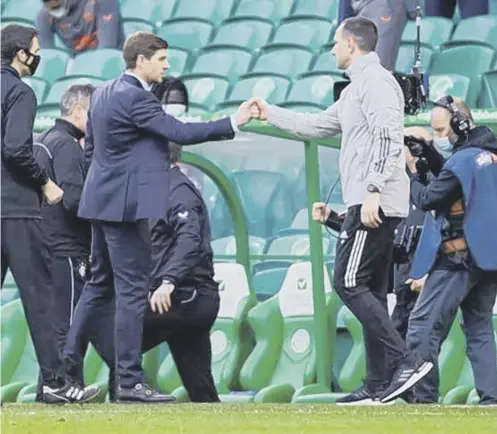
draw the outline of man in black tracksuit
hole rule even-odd
[[[54,302],[52,317],[56,330],[58,347],[61,354],[65,344],[67,332],[71,322],[74,310],[89,273],[89,261],[91,237],[91,230],[89,222],[78,218],[77,213],[85,176],[83,144],[86,128],[89,100],[94,89],[92,85],[73,85],[63,95],[60,105],[62,119],[57,119],[54,126],[40,135],[34,144],[34,155],[39,164],[64,191],[63,200],[53,207],[42,201],[42,221],[43,235],[50,254],[49,265],[51,273]]]
[[[191,400],[195,402],[219,402],[211,371],[211,354],[210,331],[219,310],[219,300],[218,285],[214,280],[213,258],[208,210],[199,192],[193,184],[180,170],[176,164],[180,146],[170,143],[171,178],[169,196],[169,206],[163,219],[150,222],[152,249],[152,269],[149,306],[145,314],[142,351],[146,352],[162,342],[168,343],[180,375]],[[77,368],[84,354],[84,346],[87,338],[94,342],[97,350],[113,372],[115,363],[113,327],[114,313],[100,311],[94,316],[85,336],[75,334],[73,329],[69,330],[68,340],[74,341],[70,348],[77,348],[77,352],[64,353],[68,373],[71,378],[77,374]],[[109,388],[112,400],[113,392],[113,379],[111,375]],[[110,333],[95,333],[95,330],[108,330]]]
[[[33,75],[40,60],[38,39],[33,28],[12,24],[1,29],[1,118],[2,122],[1,135],[1,271],[2,285],[8,268],[10,269],[18,286],[27,321],[43,380],[47,388],[46,393],[59,389],[61,382],[57,377],[59,362],[55,348],[54,330],[52,322],[50,277],[46,262],[46,253],[41,236],[41,220],[40,201],[43,196],[49,205],[57,204],[62,198],[63,192],[49,177],[33,158],[33,139],[32,135],[37,103],[35,95],[31,88],[21,81],[21,77]]]

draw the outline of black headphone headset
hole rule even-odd
[[[433,105],[440,107],[447,109],[451,114],[450,125],[455,134],[463,137],[468,136],[471,128],[471,124],[470,120],[467,116],[460,112],[456,105],[452,96],[449,95],[442,98]]]

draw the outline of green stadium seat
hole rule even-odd
[[[45,79],[48,83],[52,83],[58,79],[65,76],[68,63],[70,59],[70,55],[65,50],[59,49],[42,49],[40,52],[41,60],[36,72],[35,76]]]
[[[311,48],[312,50],[316,50],[325,44],[329,42],[334,26],[328,19],[322,18],[287,18],[281,22],[271,42],[283,44],[293,44]]]
[[[344,79],[341,75],[335,74],[324,74],[320,72],[311,72],[303,74],[297,79],[295,80],[289,93],[285,104],[297,102],[311,102],[317,104],[324,109],[333,104],[334,100],[334,92],[333,94],[334,83],[338,81],[344,81]]]
[[[15,24],[25,26],[33,26],[34,24],[32,21],[25,19],[21,17],[9,18],[5,17],[2,15],[0,24],[2,29],[6,26],[10,24]]]
[[[315,16],[322,17],[327,19],[331,22],[336,21],[338,14],[338,0],[297,0],[297,3],[292,13],[292,16]]]
[[[326,49],[321,53],[316,56],[316,59],[313,65],[310,69],[314,72],[325,73],[337,73],[342,74],[343,72],[337,66],[336,61],[336,57],[330,53],[331,47],[330,49]]]
[[[100,49],[98,50],[85,52],[78,55],[70,62],[69,62],[66,73],[68,75],[87,75],[100,78],[107,80],[115,79],[125,71],[125,63],[120,50],[110,49]]]
[[[263,48],[253,67],[251,72],[258,72],[283,74],[290,77],[294,77],[308,70],[312,57],[312,52],[308,49],[290,44],[271,44]]]
[[[144,1],[130,0],[121,0],[121,4],[120,7],[123,18],[138,19],[145,20],[154,23],[160,23],[170,18],[176,3],[176,0],[148,0]]]
[[[252,277],[252,284],[258,301],[265,301],[278,293],[281,288],[289,267],[289,263],[285,261],[263,261],[254,265],[262,265],[254,273]]]
[[[134,19],[128,18],[123,20],[123,26],[124,34],[126,38],[130,36],[133,33],[140,31],[155,33],[155,29],[154,24],[146,20],[138,19]]]
[[[410,74],[415,61],[415,43],[404,43],[404,42],[400,44],[398,56],[396,61],[395,70],[397,72],[403,73]],[[433,52],[432,47],[422,44],[420,50],[421,64],[421,68],[422,72],[426,72],[429,70],[432,58]],[[435,72],[430,71],[431,74]]]
[[[216,239],[211,242],[212,250],[213,248],[214,255],[236,255],[237,250],[236,247],[236,239],[234,235],[231,235],[226,237]],[[254,255],[258,255],[262,254],[264,247],[265,243],[265,239],[258,237],[253,236],[249,236],[249,253]]]
[[[441,75],[429,75],[429,86],[430,92],[429,96],[431,101],[435,101],[447,95],[450,95],[461,98],[471,107],[475,107],[478,99],[478,94],[474,93],[474,92],[470,94],[470,88],[471,82],[470,78],[457,74],[445,74]]]
[[[204,48],[197,58],[192,69],[192,73],[203,73],[223,75],[231,81],[234,81],[239,76],[247,72],[251,59],[251,53],[250,49],[227,45],[212,45],[212,46]]]
[[[217,26],[222,21],[230,16],[231,11],[235,2],[234,0],[202,0],[195,3],[194,7],[190,1],[179,1],[178,5],[174,14],[173,18],[199,18],[208,20]]]
[[[289,189],[285,179],[282,174],[269,171],[259,170],[244,170],[240,171],[234,171],[231,176],[236,189],[240,197],[247,219],[249,234],[264,238],[268,238],[280,230],[289,226],[293,217],[292,194]]]
[[[24,77],[22,80],[32,88],[36,96],[38,103],[42,102],[49,86],[49,85],[46,80],[43,79],[38,77]]]
[[[229,85],[229,81],[223,76],[215,74],[190,74],[188,75],[183,75],[181,78],[187,87],[190,101],[197,104],[201,107],[208,109],[214,108],[219,103],[225,100]]]
[[[97,86],[104,82],[104,80],[97,78],[80,75],[74,76],[68,76],[60,79],[55,82],[50,89],[47,96],[43,102],[45,104],[59,104],[62,96],[65,91],[71,86],[77,84],[91,84]]]
[[[474,43],[449,43],[443,46],[441,52],[435,57],[431,67],[430,74],[452,74],[455,70],[459,74],[471,78],[475,78],[491,69],[495,59],[496,53],[493,49],[485,45]]]
[[[241,369],[240,382],[245,394],[220,394],[221,402],[255,402],[259,403],[276,402],[290,402],[294,394],[298,394],[303,387],[313,384],[316,380],[315,326],[314,319],[312,266],[310,262],[295,263],[289,268],[280,291],[273,297],[259,304],[249,312],[249,323],[255,334],[256,346]],[[327,358],[331,362],[334,352],[336,313],[336,297],[332,292],[329,276],[325,267],[324,272],[324,289],[326,297],[327,326],[325,332],[329,338],[330,348]]]
[[[26,20],[30,21],[33,26],[38,12],[42,7],[41,3],[37,0],[15,0],[7,3],[2,13],[2,22],[4,18]]]
[[[455,42],[460,41],[473,41],[487,43],[497,50],[497,16],[485,15],[487,16],[477,16],[461,20],[455,29],[451,39]]]
[[[497,108],[497,70],[493,70],[495,71],[490,71],[484,74],[482,78],[482,90],[479,102],[479,108]]]
[[[255,304],[255,298],[250,292],[249,284],[244,267],[240,264],[228,263],[214,263],[215,280],[219,282],[220,307],[217,319],[211,331],[212,359],[212,371],[218,393],[227,393],[231,390],[240,389],[239,380],[240,369],[253,347],[253,341],[246,323],[246,318],[249,311]],[[172,393],[180,401],[189,401],[171,356],[168,355],[160,367],[157,376],[157,383],[161,391]]]
[[[189,70],[190,52],[186,50],[177,48],[168,48],[168,62],[170,66],[166,74],[176,78]]]
[[[190,19],[176,18],[163,23],[161,27],[156,31],[157,35],[166,40],[171,47],[181,48],[192,51],[198,50],[208,43],[211,37],[213,30],[213,25],[208,21],[204,19]]]
[[[257,49],[267,44],[273,27],[272,21],[260,18],[245,18],[231,18],[224,21],[215,36],[212,42],[214,44],[230,44],[248,48],[251,50]]]
[[[241,0],[235,11],[234,16],[239,17],[257,17],[266,18],[276,22],[289,15],[293,5],[294,0]]]
[[[226,101],[227,103],[231,103],[235,102],[239,104],[253,97],[260,97],[272,104],[277,104],[285,100],[286,94],[290,85],[290,80],[285,76],[277,74],[250,73],[240,77],[238,81],[235,84]]]
[[[449,40],[452,32],[453,24],[452,20],[441,17],[425,17],[421,20],[420,35],[421,43],[433,47],[437,47]],[[417,36],[417,29],[415,21],[408,21],[404,30],[402,37],[402,42],[408,42],[415,43]]]
[[[46,104],[39,104],[37,110],[37,115],[36,113],[37,118],[48,118],[55,119],[59,117],[60,117],[61,113],[60,112],[60,105],[56,103],[50,103]]]

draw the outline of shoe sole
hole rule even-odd
[[[128,405],[136,404],[174,404],[177,400],[157,401],[150,401],[130,400],[122,400],[118,399],[114,402],[117,404],[130,404]]]
[[[88,403],[94,400],[99,394],[101,390],[95,390],[94,393],[83,399],[79,401],[73,401],[67,398],[50,392],[46,392],[44,398],[44,403],[49,404],[79,404]],[[46,398],[52,399],[48,401]]]
[[[396,398],[403,393],[411,388],[429,373],[433,367],[433,363],[429,362],[425,362],[421,366],[418,371],[411,376],[405,383],[396,390],[392,392],[387,396],[381,399],[380,402],[384,404]]]
[[[359,400],[356,401],[344,402],[336,402],[336,405],[339,406],[363,406],[374,405],[374,403],[373,399],[369,398],[365,399]]]

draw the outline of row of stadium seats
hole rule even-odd
[[[258,304],[250,291],[250,284],[243,267],[238,264],[215,264],[215,275],[220,284],[221,303],[218,318],[211,332],[213,374],[222,402],[334,402],[338,397],[359,387],[365,375],[365,351],[361,325],[352,313],[342,305],[332,288],[328,271],[324,268],[327,324],[326,329],[329,345],[327,356],[332,382],[331,389],[316,384],[316,358],[314,336],[315,324],[314,320],[312,268],[309,261],[291,265],[286,274],[281,289],[276,295]],[[2,306],[2,370],[0,394],[2,402],[31,402],[34,398],[38,369],[20,300],[15,300]],[[471,404],[477,402],[472,373],[465,351],[465,341],[460,324],[459,314],[442,348],[439,358],[441,402],[449,404]],[[164,344],[144,355],[144,367],[146,378],[151,385],[176,396],[181,403],[188,399],[166,344]],[[87,383],[97,383],[102,389],[100,400],[104,401],[107,388],[108,369],[91,348],[85,360],[85,378]],[[389,298],[389,311],[393,311],[395,296]],[[497,332],[497,308],[494,322]]]
[[[252,96],[260,96],[272,103],[291,107],[295,104],[308,104],[318,109],[326,108],[333,102],[333,86],[335,82],[344,80],[342,72],[337,69],[335,58],[327,51],[315,55],[307,48],[277,44],[266,47],[258,54],[253,55],[248,49],[229,46],[213,46],[202,50],[196,58],[192,60],[192,54],[182,49],[169,49],[171,67],[170,74],[180,76],[185,81],[195,107],[205,112],[210,112],[233,106]],[[427,46],[422,49],[422,60],[430,74],[431,99],[435,100],[448,92],[463,98],[473,107],[496,107],[495,64],[497,52],[489,47],[472,43],[448,47],[439,53],[434,53]],[[27,80],[37,94],[39,104],[57,104],[64,90],[72,84],[84,81],[97,85],[105,80],[117,77],[125,68],[120,50],[103,49],[84,53],[73,59],[64,51],[56,49],[46,49],[41,52],[42,60],[35,77]],[[402,45],[397,62],[398,71],[408,72],[413,62],[413,45]]]

